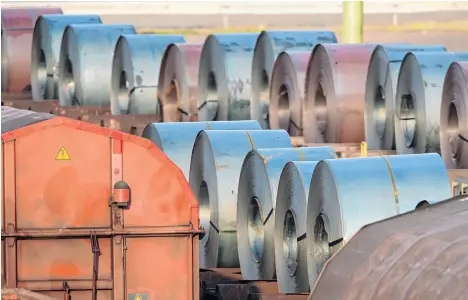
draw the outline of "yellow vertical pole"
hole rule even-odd
[[[363,43],[363,1],[343,1],[342,26],[342,39],[343,43]]]

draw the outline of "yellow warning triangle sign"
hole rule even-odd
[[[64,146],[62,146],[57,155],[55,159],[58,160],[71,160],[71,159],[67,151]]]
[[[141,294],[137,294],[134,298],[134,300],[143,300],[141,296],[139,295]]]

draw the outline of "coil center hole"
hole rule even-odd
[[[207,244],[209,235],[210,228],[211,210],[210,205],[209,192],[208,187],[205,181],[201,181],[200,188],[198,197],[199,203],[199,217],[201,226],[204,228],[205,233],[201,239],[202,244],[205,245]]]
[[[217,100],[217,92],[218,94],[217,83],[216,78],[214,72],[210,72],[208,75],[208,79],[207,84],[208,95],[207,99],[208,101],[213,100]]]
[[[41,90],[41,93],[44,98],[46,95],[47,73],[46,57],[43,50],[44,49],[40,49],[38,61],[37,72],[37,76]]]
[[[374,108],[373,115],[375,123],[377,133],[381,140],[383,138],[385,129],[386,121],[386,113],[385,96],[384,92],[383,87],[379,85],[376,91],[376,95],[374,101]]]
[[[294,214],[292,210],[287,210],[285,216],[283,231],[283,253],[286,264],[289,272],[292,277],[294,275],[297,267],[297,262],[298,250],[297,239],[296,222]]]
[[[316,263],[316,274],[320,273],[325,263],[328,259],[330,254],[328,233],[326,230],[326,226],[324,217],[321,213],[316,219],[314,230],[314,255]]]
[[[168,110],[164,109],[164,114],[168,121],[181,121],[182,119],[182,115],[178,108],[179,108],[180,104],[180,93],[178,81],[174,78],[171,81],[169,86],[165,95],[165,100]],[[166,115],[170,114],[170,116]]]
[[[456,103],[451,102],[449,106],[448,113],[447,131],[449,142],[451,155],[453,158],[457,158],[458,154],[459,142],[460,139],[458,138],[459,130],[459,121],[457,108],[455,104]]]
[[[129,84],[127,78],[126,72],[122,71],[120,74],[118,100],[121,111],[128,113],[129,100],[129,96],[130,98],[128,87],[129,89]]]
[[[290,107],[289,109],[290,103],[290,95],[288,87],[286,84],[282,84],[279,89],[278,96],[279,94],[278,103],[278,112],[279,116],[280,128],[285,130],[289,132],[290,122]]]
[[[68,56],[65,62],[65,72],[63,82],[65,83],[65,87],[68,92],[70,98],[71,96],[72,100],[75,99],[75,81],[73,71],[73,65],[69,57]]]
[[[263,254],[264,240],[264,228],[262,211],[261,211],[258,198],[252,197],[249,204],[248,213],[248,234],[249,242],[252,254],[254,261],[258,263],[262,258]]]
[[[327,123],[327,99],[324,93],[323,88],[321,83],[318,83],[317,88],[315,92],[315,98],[314,107],[316,123],[317,129],[319,134],[324,135],[325,135],[326,131]]]
[[[406,147],[412,147],[414,144],[416,124],[416,117],[413,97],[410,93],[402,95],[400,110],[400,122],[405,138],[406,143]]]
[[[263,69],[260,76],[260,99],[263,101],[269,102],[269,78],[267,73],[265,69]]]

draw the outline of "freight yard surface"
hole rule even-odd
[[[352,15],[348,9],[361,9],[358,2],[344,5],[345,30],[328,23],[317,29],[317,17],[306,29],[301,18],[290,26],[236,32],[231,28],[184,31],[164,23],[162,18],[147,26],[133,16],[101,14],[91,8],[73,15],[74,6],[2,6],[2,160],[1,253],[2,299],[123,299],[127,300],[191,299],[286,299],[467,299],[468,141],[468,47],[462,10],[452,14],[452,25],[396,26],[376,25],[375,18],[364,26],[364,39],[360,39],[359,13]],[[439,22],[447,12],[431,12]]]

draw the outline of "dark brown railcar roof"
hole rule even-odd
[[[3,133],[7,132],[29,125],[46,120],[47,120],[52,118],[56,116],[51,114],[45,113],[40,113],[32,111],[12,108],[13,107],[1,106],[1,132]]]

